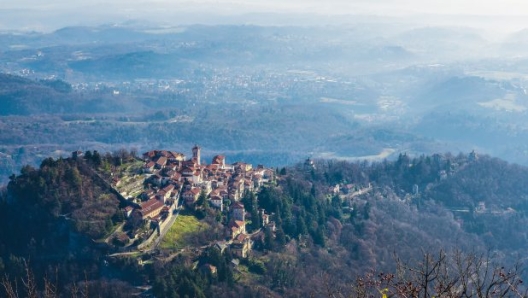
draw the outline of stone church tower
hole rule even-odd
[[[192,148],[193,158],[193,159],[198,165],[201,164],[200,156],[201,154],[201,148],[197,145],[196,145]]]

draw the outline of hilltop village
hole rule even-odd
[[[221,155],[214,156],[210,164],[203,164],[201,157],[201,148],[197,145],[192,148],[192,157],[187,160],[184,154],[172,151],[156,150],[145,152],[142,156],[143,164],[141,169],[143,180],[143,190],[138,196],[128,197],[129,205],[122,209],[128,222],[140,222],[135,226],[129,224],[130,230],[115,233],[113,242],[121,247],[142,249],[152,245],[156,246],[174,221],[181,209],[200,211],[206,206],[217,209],[220,213],[225,215],[225,241],[217,244],[223,247],[229,245],[236,255],[245,258],[251,249],[252,241],[246,231],[247,216],[252,216],[245,209],[244,204],[240,201],[245,194],[258,192],[261,186],[274,180],[275,171],[260,165],[254,168],[251,164],[240,162],[227,165],[225,156]],[[261,226],[274,230],[274,222],[270,221],[270,216],[261,209],[257,213],[260,218],[251,220],[259,220]],[[119,191],[120,179],[113,179],[112,186]],[[150,227],[145,231],[144,226]],[[126,196],[126,192],[121,195]]]
[[[522,226],[526,205],[519,204],[519,198],[526,198],[527,187],[521,187],[528,174],[528,169],[475,153],[454,155],[449,154],[415,157],[400,154],[397,160],[378,163],[314,160],[274,170],[242,163],[229,164],[224,156],[211,156],[203,163],[200,147],[194,146],[190,159],[177,152],[155,150],[139,154],[135,151],[122,150],[102,155],[98,151],[73,152],[72,158],[44,159],[39,169],[28,166],[22,169],[20,175],[10,177],[9,192],[1,208],[5,222],[0,237],[6,248],[0,258],[5,261],[6,274],[23,273],[26,256],[31,259],[41,277],[58,266],[62,278],[69,278],[63,286],[66,292],[84,271],[90,280],[90,293],[100,293],[110,279],[126,282],[130,290],[124,297],[131,297],[142,292],[144,297],[229,297],[278,297],[308,295],[297,291],[298,287],[311,286],[315,296],[325,296],[325,273],[335,272],[336,279],[343,276],[342,286],[351,281],[345,274],[361,274],[391,259],[394,252],[392,243],[405,246],[406,256],[419,255],[424,252],[416,243],[432,248],[440,242],[454,246],[460,240],[466,248],[478,237],[504,241],[504,246],[519,245],[514,251],[522,252],[525,242],[511,244],[511,239],[525,239],[525,230],[496,226],[498,220]],[[121,285],[105,297],[113,297],[125,287]],[[248,293],[260,286],[264,292]],[[476,191],[472,198],[465,189]]]

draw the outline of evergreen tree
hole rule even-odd
[[[317,226],[319,227],[312,233],[312,237],[314,241],[314,243],[323,247],[325,246],[325,241],[324,232],[321,226]]]
[[[196,206],[205,210],[207,210],[209,207],[209,203],[207,197],[207,193],[206,195],[205,190],[203,190],[201,191],[196,203]]]
[[[251,210],[251,227],[253,230],[254,231],[259,229],[260,227],[261,229],[262,224],[260,215],[256,207]]]
[[[101,155],[97,152],[99,151],[94,150],[93,154],[92,159],[93,164],[97,167],[101,166],[102,162],[102,159]]]
[[[371,206],[370,202],[367,202],[364,206],[364,211],[363,215],[365,220],[368,220],[370,216],[370,212]]]
[[[297,237],[300,235],[306,235],[308,231],[307,226],[305,222],[305,218],[300,214],[297,216],[296,223],[296,232],[295,237]]]
[[[274,237],[272,232],[270,229],[266,229],[265,231],[264,238],[264,248],[268,250],[274,250],[275,246]]]
[[[280,175],[284,176],[285,175],[287,174],[287,171],[285,167],[283,167],[280,171]]]
[[[88,150],[89,151],[86,151],[84,155],[84,159],[91,161],[93,161],[93,156],[92,151]]]

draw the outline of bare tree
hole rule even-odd
[[[17,280],[10,280],[7,275],[3,277],[1,283],[4,289],[6,297],[11,298],[27,297],[28,298],[38,298],[39,296],[34,274],[30,268],[28,262],[24,261],[24,267],[26,275],[24,278],[20,278],[23,286],[24,292],[23,296],[20,296],[18,290],[18,285]]]
[[[16,281],[15,282],[11,282],[7,276],[4,276],[2,279],[1,283],[5,291],[6,297],[9,298],[19,298],[18,293]]]
[[[43,292],[44,298],[57,298],[57,289],[56,285],[51,282],[48,278],[45,278],[44,281],[44,294]]]
[[[26,274],[26,278],[21,280],[23,281],[22,282],[26,291],[27,296],[25,297],[32,298],[38,298],[38,292],[36,286],[35,278],[33,273],[31,269],[29,268],[29,264],[25,261],[24,264]]]
[[[521,278],[521,265],[518,263],[507,269],[494,263],[489,254],[465,254],[459,251],[449,253],[442,250],[435,254],[424,252],[418,262],[405,262],[396,257],[396,273],[382,273],[371,272],[357,279],[351,293],[352,297],[410,297],[414,298],[451,297],[485,298],[490,297],[527,297],[527,290],[523,285]]]

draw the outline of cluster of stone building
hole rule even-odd
[[[186,159],[184,154],[172,151],[156,150],[145,152],[142,157],[144,161],[143,172],[149,175],[145,182],[148,187],[138,198],[138,208],[127,207],[126,211],[128,217],[133,212],[139,212],[144,220],[158,221],[163,219],[165,214],[180,203],[188,208],[194,209],[200,195],[206,196],[210,206],[229,213],[229,221],[226,227],[228,239],[232,250],[241,257],[246,257],[248,252],[251,248],[252,242],[245,228],[246,212],[243,205],[240,201],[246,191],[256,192],[264,184],[274,179],[275,170],[266,168],[261,165],[254,167],[250,164],[241,162],[227,165],[225,156],[221,155],[214,156],[210,164],[203,164],[201,158],[201,150],[200,146],[193,146],[192,151],[192,158]],[[260,209],[259,218],[265,225],[270,226],[269,215]]]

